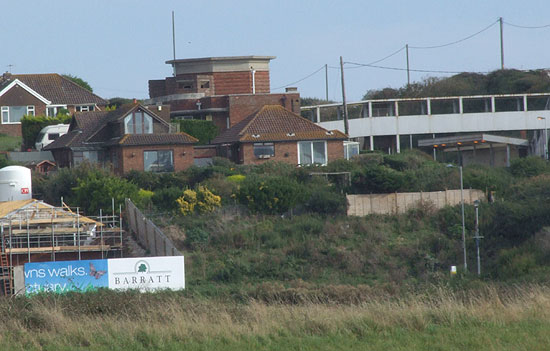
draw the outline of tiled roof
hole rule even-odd
[[[68,79],[58,74],[31,74],[11,75],[10,82],[17,79],[54,104],[67,104],[71,105],[88,104],[107,105],[108,101],[105,100],[80,86]]]
[[[157,134],[127,134],[120,138],[108,142],[105,144],[112,145],[136,146],[145,145],[165,145],[186,144],[190,144],[198,142],[199,140],[185,133],[159,133]]]
[[[315,140],[319,139],[323,140],[332,139],[347,139],[346,135],[337,130],[329,131],[302,117],[278,105],[266,105],[258,111],[224,132],[213,140],[211,144],[217,144],[239,142],[272,141]]]
[[[111,111],[95,111],[79,113],[75,114],[71,123],[70,131],[66,134],[61,136],[43,149],[50,150],[65,148],[69,147],[72,148],[78,147],[123,145],[126,146],[149,145],[160,145],[183,144],[195,143],[199,140],[185,133],[167,133],[145,134],[127,134],[113,139],[107,140],[112,135],[108,133],[101,132],[113,127],[108,124],[118,120],[126,116],[133,110],[142,106],[138,104],[130,104],[121,106],[115,110]],[[148,110],[149,113],[165,123],[164,120]]]

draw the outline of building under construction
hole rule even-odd
[[[115,214],[114,208],[112,213],[106,214],[101,213],[98,217],[86,217],[81,215],[77,209],[72,209],[64,204],[59,208],[34,199],[22,200],[0,202],[0,228],[1,242],[0,275],[2,294],[9,295],[13,293],[13,267],[29,262],[58,261],[89,259],[97,259],[122,257],[122,241],[123,235],[121,214]]]

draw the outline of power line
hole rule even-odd
[[[440,45],[428,46],[409,46],[409,48],[416,49],[434,49],[453,45],[465,41],[478,35],[482,33],[495,25],[500,20],[497,20],[481,30],[473,34],[458,40],[444,44]]]
[[[550,27],[550,24],[539,26],[526,26],[513,24],[508,22],[504,21],[504,23],[510,26],[518,28],[527,29],[537,29],[546,28]]]
[[[364,64],[352,62],[344,62],[347,64],[351,64],[362,67],[368,67],[382,69],[390,70],[403,71],[407,71],[407,68],[406,68],[383,66],[368,64]],[[434,70],[414,69],[410,69],[408,70],[413,72],[428,73],[440,73],[455,74],[464,73],[464,71],[456,71],[438,70]],[[472,72],[475,73],[489,73],[487,72]]]
[[[312,73],[301,79],[291,83],[275,88],[272,90],[276,90],[284,88],[298,83],[304,80],[309,78],[314,75],[320,71],[325,68],[325,64],[318,69]]]

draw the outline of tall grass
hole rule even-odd
[[[377,295],[354,304],[318,303],[304,301],[300,304],[265,303],[250,299],[244,303],[186,297],[182,294],[167,293],[146,294],[103,292],[86,296],[46,296],[0,301],[0,307],[5,317],[0,322],[0,349],[19,350],[131,349],[136,350],[218,349],[241,350],[263,349],[270,350],[283,349],[318,350],[341,349],[381,350],[461,350],[465,349],[488,350],[544,350],[550,343],[550,290],[548,286],[533,285],[528,287],[515,287],[500,289],[495,286],[488,286],[468,292],[458,292],[438,287],[419,293],[411,293],[396,297]],[[88,307],[77,305],[86,300]]]

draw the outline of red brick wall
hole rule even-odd
[[[35,107],[35,115],[44,115],[46,112],[46,105],[37,98],[24,89],[18,86],[14,86],[0,98],[0,106],[27,106],[31,105]],[[22,136],[20,124],[1,124],[2,120],[0,115],[0,133],[12,136]]]
[[[279,94],[262,94],[234,96],[229,96],[229,102],[230,126],[232,126],[249,116],[265,105],[280,105],[297,114],[300,114],[300,97],[299,93],[294,93],[288,94],[283,93]]]
[[[217,72],[213,74],[215,90],[212,92],[216,95],[243,94],[252,94],[252,75],[251,71],[242,71],[240,72]],[[255,85],[256,93],[270,93],[269,71],[255,71]]]
[[[153,150],[173,150],[174,171],[182,171],[194,164],[194,157],[193,144],[183,145],[172,146],[168,145],[148,146],[139,146],[125,147],[121,148],[122,152],[118,152],[119,158],[117,173],[121,174],[129,172],[131,170],[144,171],[144,157],[143,152]]]
[[[344,157],[344,153],[343,140],[328,140],[327,143],[327,150],[328,162],[335,161],[333,160],[345,158]]]

